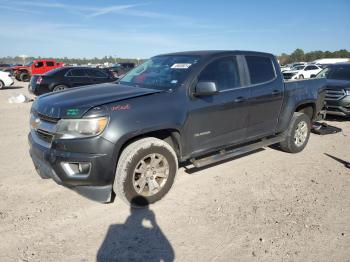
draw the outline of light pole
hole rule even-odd
[[[21,57],[23,61],[23,66],[25,63],[25,61],[28,56],[29,55],[19,55],[20,59]]]

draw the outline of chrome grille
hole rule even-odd
[[[57,118],[49,117],[49,116],[36,112],[32,112],[31,117],[31,128],[32,132],[35,132],[36,136],[41,140],[46,143],[51,144],[51,143],[54,138],[54,134],[56,129],[57,123],[60,120]]]
[[[38,116],[41,120],[53,123],[57,123],[59,120],[59,118],[56,118],[50,117],[46,115],[44,115],[40,113],[38,113]]]
[[[35,132],[37,132],[38,137],[45,141],[45,142],[50,143],[52,142],[53,136],[52,134],[43,130],[39,129]]]
[[[346,94],[345,90],[341,89],[338,90],[334,89],[326,89],[325,101],[326,100],[339,100],[343,98]]]

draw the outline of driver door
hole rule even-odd
[[[216,59],[207,65],[200,73],[197,78],[199,82],[214,82],[218,89],[218,93],[206,96],[195,96],[189,103],[189,115],[185,127],[187,135],[186,136],[187,140],[186,145],[189,153],[197,153],[237,143],[244,142],[246,135],[247,120],[249,107],[248,102],[250,94],[250,88],[242,87],[239,67],[235,55]]]

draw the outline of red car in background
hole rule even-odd
[[[32,75],[40,75],[45,73],[53,69],[55,69],[64,66],[64,63],[60,62],[56,62],[56,60],[52,59],[42,59],[40,60],[34,60],[31,62],[22,66],[16,66],[11,68],[13,72],[14,77],[19,81],[23,81],[28,82],[30,79]]]

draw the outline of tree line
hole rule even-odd
[[[18,56],[9,56],[5,57],[0,57],[0,61],[1,63],[12,64],[22,64],[25,62],[29,62],[36,59],[54,59],[59,62],[62,62],[66,64],[74,64],[85,65],[89,63],[94,64],[101,64],[108,63],[112,64],[122,62],[132,62],[136,64],[139,62],[143,62],[145,60],[138,60],[134,58],[118,58],[110,56],[106,56],[101,58],[93,57],[95,58],[71,58],[65,57],[61,58],[47,57],[26,57],[24,60],[22,57]]]
[[[317,59],[328,58],[350,58],[350,52],[345,49],[338,50],[333,52],[329,51],[316,51],[306,52],[299,48],[290,54],[283,53],[278,56],[279,61],[282,65],[299,61],[309,62],[313,61]],[[67,64],[78,64],[82,65],[90,63],[93,64],[99,64],[110,63],[110,64],[122,62],[133,62],[136,64],[145,60],[138,60],[134,58],[117,58],[110,56],[105,56],[101,58],[93,57],[95,58],[70,58],[66,57],[62,58],[44,57],[27,57],[25,60],[26,63],[35,59],[55,59],[59,62],[63,62]],[[22,57],[18,56],[13,57],[9,56],[0,58],[0,63],[17,64],[22,64],[24,61]]]
[[[278,57],[280,64],[284,65],[290,63],[301,61],[306,62],[311,62],[318,59],[327,58],[350,58],[350,52],[345,49],[338,50],[333,52],[329,51],[316,51],[306,52],[306,53],[301,49],[299,48],[290,54],[283,53],[279,56]]]

